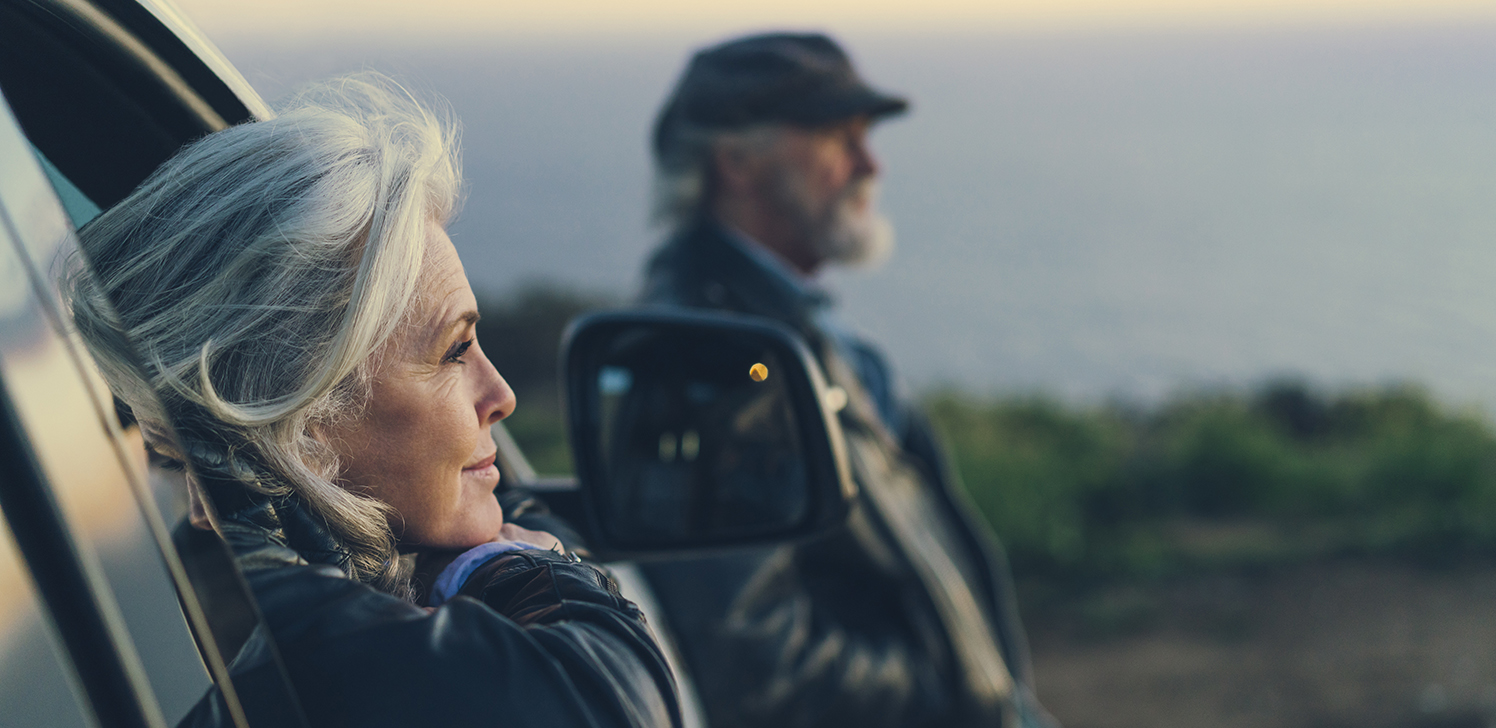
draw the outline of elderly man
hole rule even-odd
[[[847,528],[829,539],[797,546],[649,565],[646,570],[685,655],[713,728],[805,726],[1052,726],[1033,695],[1025,642],[1015,611],[1006,563],[988,528],[974,519],[925,417],[898,396],[889,367],[876,349],[835,324],[814,278],[827,264],[868,264],[889,254],[892,230],[873,204],[879,165],[866,142],[872,124],[907,110],[907,101],[875,91],[859,78],[842,48],[824,35],[765,34],[738,39],[696,53],[659,115],[652,143],[658,174],[658,215],[674,229],[648,265],[643,302],[723,310],[774,318],[803,334],[829,377],[849,395],[841,416],[861,497]]]

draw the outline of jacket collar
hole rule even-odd
[[[832,298],[820,287],[793,272],[786,264],[754,240],[713,220],[701,220],[684,235],[683,244],[690,246],[702,264],[709,279],[727,288],[748,312],[800,325],[807,325],[816,313],[832,304]]]
[[[219,507],[218,529],[245,573],[280,566],[320,564],[333,566],[348,574],[349,553],[298,497],[293,494],[277,497],[248,492],[236,484],[217,483],[217,488],[210,487],[210,491],[236,489],[241,492],[214,499]]]

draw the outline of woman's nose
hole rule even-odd
[[[477,411],[479,419],[484,425],[490,425],[507,417],[514,411],[517,403],[514,392],[483,351],[479,343],[475,341],[474,348],[478,355],[474,363],[478,364]]]

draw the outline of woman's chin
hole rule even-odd
[[[460,514],[465,526],[462,530],[468,548],[498,539],[504,520],[504,512],[491,490],[473,504],[466,513]]]
[[[413,518],[404,522],[406,530],[401,539],[410,549],[465,550],[498,539],[504,522],[504,512],[492,490],[476,480],[470,481],[465,478],[463,485],[472,487],[464,490],[464,497],[441,511],[441,516],[431,512],[424,518]]]
[[[464,522],[443,537],[432,540],[437,541],[426,548],[466,550],[498,539],[503,524],[501,511],[495,508],[493,513],[473,513],[465,514]]]

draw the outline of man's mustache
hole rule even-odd
[[[866,175],[850,181],[847,185],[838,195],[837,205],[858,205],[870,209],[877,196],[878,187],[876,178],[870,175]]]

